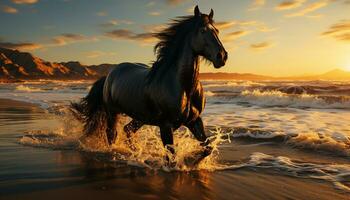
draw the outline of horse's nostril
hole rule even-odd
[[[224,60],[226,61],[228,57],[228,55],[226,51],[224,54]]]

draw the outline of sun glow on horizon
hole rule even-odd
[[[343,69],[348,72],[350,72],[350,60],[344,67]]]

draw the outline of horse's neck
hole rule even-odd
[[[159,85],[168,85],[172,80],[174,85],[178,85],[181,87],[173,92],[177,92],[181,93],[186,92],[186,96],[190,96],[197,85],[198,81],[199,66],[198,61],[198,57],[194,54],[189,46],[189,42],[184,42],[185,45],[180,48],[177,52],[181,52],[177,55],[167,55],[175,57],[172,59],[164,58],[163,63],[157,63],[161,66],[154,68],[152,68],[150,74],[151,80],[150,78],[151,83],[156,83],[158,89]]]
[[[183,51],[181,51],[182,55],[180,56],[176,66],[177,77],[181,78],[180,79],[181,89],[185,91],[188,97],[189,96],[190,96],[195,88],[196,88],[198,80],[199,67],[198,58],[190,49],[185,47]]]

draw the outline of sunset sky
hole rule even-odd
[[[350,71],[350,0],[199,0],[195,1],[185,0],[101,0],[97,1],[87,0],[0,0],[0,46],[17,49],[30,52],[37,56],[49,61],[64,61],[77,60],[85,64],[118,63],[127,61],[132,62],[141,62],[149,64],[154,60],[153,47],[156,42],[150,33],[161,30],[170,19],[179,16],[193,14],[193,6],[198,4],[202,12],[208,13],[211,7],[214,11],[214,19],[220,32],[220,37],[229,54],[227,65],[218,71],[211,66],[202,65],[201,72],[244,72],[280,76],[312,74],[322,73],[337,68]]]

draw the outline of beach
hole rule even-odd
[[[346,190],[335,187],[334,182],[310,177],[307,173],[312,173],[317,177],[317,173],[311,171],[295,171],[291,173],[287,166],[280,162],[280,166],[267,164],[278,157],[285,157],[291,160],[293,166],[300,164],[300,170],[309,163],[325,167],[333,164],[349,166],[350,162],[347,157],[321,153],[315,157],[315,153],[304,149],[292,148],[275,139],[269,140],[252,140],[248,138],[232,138],[231,143],[226,143],[219,147],[220,155],[220,161],[225,167],[211,170],[199,169],[184,171],[179,170],[165,171],[161,169],[153,169],[136,165],[132,165],[124,160],[109,160],[105,153],[76,150],[75,144],[56,146],[27,145],[20,140],[26,135],[30,135],[29,131],[38,130],[53,130],[63,124],[55,115],[34,104],[6,99],[0,99],[0,139],[1,143],[0,160],[0,199],[48,199],[77,198],[92,199],[96,198],[111,199],[240,199],[349,199],[349,194]],[[349,186],[349,177],[344,176],[345,181],[339,181],[343,184]],[[259,159],[260,164],[254,166],[252,156]],[[264,155],[272,156],[266,158]]]

